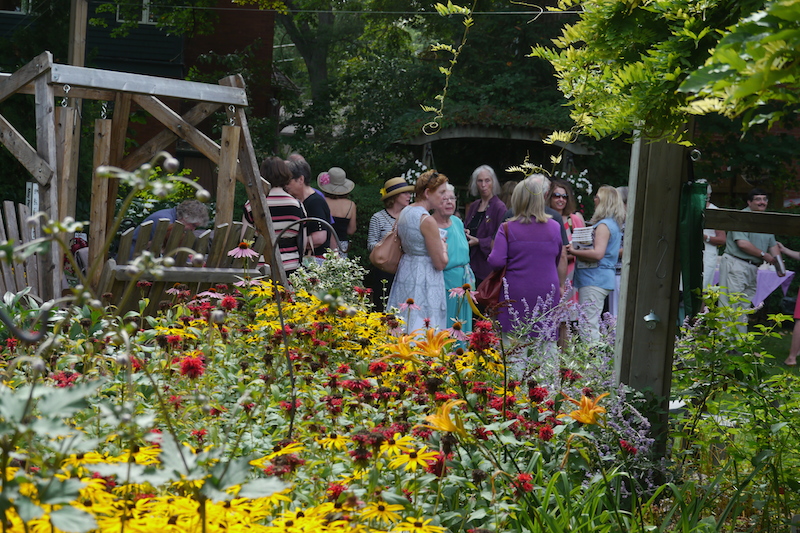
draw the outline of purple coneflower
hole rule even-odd
[[[241,241],[237,247],[229,251],[226,255],[236,258],[257,258],[260,254],[252,249],[247,241]]]

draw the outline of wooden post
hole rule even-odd
[[[233,217],[236,176],[241,128],[237,126],[229,126],[225,125],[222,130],[221,146],[216,197],[216,211],[215,226],[222,224],[231,224]]]
[[[92,184],[89,238],[89,265],[93,267],[101,253],[107,237],[108,218],[107,200],[108,202],[109,179],[94,174]],[[111,144],[112,120],[106,119],[97,119],[95,125],[93,172],[100,166],[109,164],[111,156]],[[92,286],[97,286],[102,269],[97,268],[93,279],[89,280]]]
[[[79,143],[80,139],[78,130],[80,124],[76,108],[56,106],[57,141],[58,148],[57,152],[58,162],[57,173],[59,181],[59,211],[62,217],[76,217],[77,178],[77,167],[79,151]]]
[[[650,144],[637,140],[633,148],[631,158],[629,201],[624,240],[622,282],[615,354],[615,373],[621,382],[641,391],[648,391],[657,398],[665,400],[660,418],[652,413],[648,414],[661,446],[666,443],[666,403],[670,393],[672,360],[679,304],[678,225],[680,191],[686,164],[683,147],[660,142]],[[652,312],[661,320],[650,330],[644,317]]]
[[[51,220],[59,220],[60,216],[58,201],[59,194],[58,163],[56,152],[56,129],[53,88],[49,83],[49,75],[41,75],[35,81],[36,148],[39,156],[48,163],[55,172],[50,178],[40,189],[40,208]],[[62,259],[62,250],[57,246],[52,246],[48,252],[40,255],[40,270],[43,282],[41,297],[45,300],[53,299],[61,294],[63,276]]]
[[[251,206],[255,224],[259,233],[267,239],[267,245],[263,255],[272,268],[272,278],[285,287],[287,284],[287,277],[281,261],[279,255],[273,253],[273,246],[275,242],[275,234],[266,201],[266,192],[264,188],[264,181],[261,177],[259,167],[256,159],[245,113],[242,107],[229,106],[227,110],[228,117],[241,127],[242,141],[239,146],[239,162],[241,171],[240,175],[244,183]],[[233,87],[244,88],[244,82],[241,74],[220,79],[220,84]]]
[[[130,93],[117,93],[111,122],[112,126],[110,142],[110,158],[108,164],[118,167],[121,165],[123,159],[129,121],[131,102],[131,97]],[[118,193],[119,181],[115,179],[109,181],[108,186],[107,214],[106,219],[106,231],[110,231],[116,212],[116,201]]]

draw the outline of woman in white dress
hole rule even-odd
[[[415,185],[415,202],[403,209],[398,218],[397,226],[404,253],[400,261],[386,307],[400,309],[399,315],[406,321],[406,333],[426,328],[442,329],[447,327],[447,304],[445,294],[443,271],[448,262],[447,245],[435,220],[429,213],[433,209],[441,208],[446,189],[447,177],[432,169],[420,175]]]

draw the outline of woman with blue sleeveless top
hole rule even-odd
[[[586,319],[586,327],[583,332],[589,341],[595,342],[600,339],[599,321],[606,296],[615,289],[616,267],[621,241],[621,227],[624,223],[626,211],[620,195],[614,187],[603,185],[594,197],[595,211],[590,223],[594,228],[593,249],[574,249],[570,243],[567,248],[568,253],[577,258],[574,274],[574,285],[578,292],[580,305]]]

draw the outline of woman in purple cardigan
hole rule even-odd
[[[470,248],[470,265],[475,275],[477,287],[483,279],[491,273],[492,269],[488,264],[487,259],[492,249],[493,241],[499,227],[502,223],[507,209],[505,205],[497,196],[501,189],[496,175],[493,169],[487,165],[481,165],[472,174],[469,186],[471,195],[481,198],[471,203],[465,217],[465,228]]]

